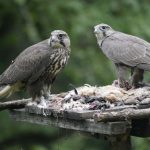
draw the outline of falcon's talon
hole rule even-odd
[[[52,97],[51,94],[48,94],[44,95],[45,100],[50,101]]]
[[[114,80],[112,84],[113,86],[118,87],[119,87],[119,81],[118,80]]]
[[[46,100],[45,100],[43,96],[41,96],[40,101],[38,105],[38,107],[41,107],[46,108],[47,106]]]
[[[42,113],[44,116],[48,116],[47,115],[44,110],[44,108],[42,108]]]
[[[125,84],[124,82],[126,90],[130,90],[132,87],[127,80],[126,82],[125,80]]]

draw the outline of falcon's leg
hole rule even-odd
[[[47,86],[45,86],[43,90],[43,95],[46,100],[50,100],[51,96],[51,91],[50,93],[51,89],[51,85]]]
[[[37,98],[33,101],[37,102],[37,106],[42,110],[42,114],[45,116],[46,116],[45,109],[46,107],[47,109],[47,105],[48,106],[44,97],[42,96],[38,97],[35,97]]]
[[[133,68],[135,69],[131,70],[131,76],[132,74],[131,79],[131,83],[133,88],[136,88],[140,86],[140,83],[138,83],[143,81],[143,77],[144,71],[143,69]]]
[[[37,101],[38,99],[38,106],[41,107],[47,107],[47,104],[45,98],[43,96],[39,96],[41,97],[38,97]]]
[[[125,78],[126,76],[126,71],[127,67],[123,65],[119,64],[115,64],[117,70],[118,76],[119,87],[127,89],[127,90],[130,89],[129,83],[127,82]]]

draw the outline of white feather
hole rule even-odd
[[[12,86],[8,85],[4,87],[0,92],[0,97],[4,97],[8,95],[9,96],[11,94]]]

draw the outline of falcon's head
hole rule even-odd
[[[69,48],[70,46],[70,39],[67,33],[61,30],[55,30],[51,32],[51,35],[49,40],[48,43],[52,48]]]
[[[110,35],[115,32],[109,25],[102,23],[101,24],[94,26],[94,32],[99,44],[103,41],[104,38]]]

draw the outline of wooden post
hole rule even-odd
[[[132,150],[131,143],[130,135],[129,134],[125,134],[123,135],[116,136],[110,137],[108,137],[109,142],[110,146],[110,150]]]

